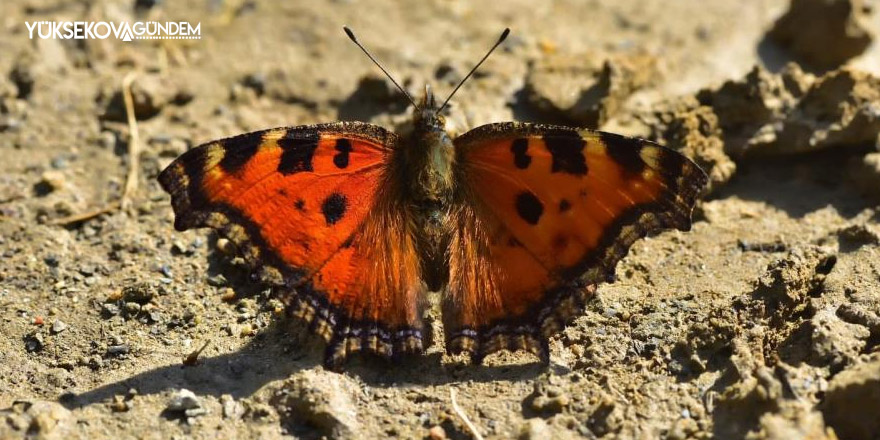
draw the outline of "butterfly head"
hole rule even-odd
[[[414,121],[416,126],[433,129],[443,129],[445,126],[445,119],[440,113],[440,109],[438,108],[436,99],[430,86],[426,84],[424,94],[420,102],[414,109]]]

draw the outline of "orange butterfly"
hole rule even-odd
[[[348,355],[362,350],[388,358],[423,351],[424,313],[427,291],[443,291],[442,313],[447,352],[469,354],[474,363],[499,350],[527,350],[549,362],[548,340],[579,314],[599,283],[612,279],[616,265],[638,238],[670,228],[689,230],[693,206],[708,177],[686,156],[648,141],[591,130],[513,122],[484,125],[453,139],[446,131],[441,111],[450,99],[438,106],[429,87],[419,105],[392,79],[415,106],[413,132],[399,135],[365,122],[345,122],[271,129],[207,143],[183,154],[158,176],[172,200],[177,230],[209,226],[234,243],[262,280],[273,284],[291,314],[305,320],[327,343],[325,366],[340,369]],[[508,34],[507,28],[494,46],[452,92],[451,97]],[[347,35],[387,74],[348,28]]]

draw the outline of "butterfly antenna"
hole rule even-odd
[[[438,114],[446,107],[450,100],[459,89],[475,72],[480,66],[508,36],[510,32],[510,28],[505,28],[498,40],[486,54],[471,70],[460,82],[450,94],[441,106],[437,110],[436,114]]]
[[[379,67],[382,71],[403,94],[407,97],[414,107],[418,107],[415,101],[409,93],[402,87],[395,80],[389,73],[373,56],[357,39],[352,30],[346,26],[342,26],[348,37],[365,53],[372,62]]]

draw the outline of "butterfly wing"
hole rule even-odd
[[[455,139],[458,193],[451,217],[453,233],[449,253],[450,280],[443,310],[448,350],[455,352],[470,352],[476,361],[501,349],[526,349],[548,360],[547,340],[579,314],[598,283],[612,278],[616,265],[638,238],[667,229],[689,230],[694,202],[707,181],[705,173],[684,155],[650,142],[597,131],[518,123],[503,123],[481,126]]]
[[[420,274],[411,228],[405,211],[395,209],[394,183],[385,172],[399,138],[380,127],[362,123],[335,123],[259,131],[205,144],[183,154],[161,173],[158,181],[171,196],[177,230],[210,226],[235,244],[245,260],[263,280],[276,284],[291,313],[307,321],[313,330],[329,342],[325,364],[337,368],[349,352],[363,350],[383,355],[421,351]]]

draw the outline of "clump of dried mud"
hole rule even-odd
[[[0,3],[0,141],[0,334],[0,437],[65,438],[173,437],[468,438],[473,434],[461,414],[488,438],[876,438],[880,389],[880,229],[879,71],[870,11],[859,1],[675,2],[507,2],[503,7],[432,1],[412,7],[388,1],[309,4],[154,2],[87,4],[30,0]],[[393,127],[407,124],[407,102],[341,34],[348,23],[411,91],[430,81],[439,96],[452,88],[506,25],[513,36],[454,99],[448,119],[457,132],[485,123],[513,119],[593,127],[649,138],[688,154],[708,172],[712,182],[689,233],[670,232],[639,242],[617,269],[617,281],[600,286],[586,313],[551,342],[551,363],[547,368],[525,353],[495,354],[482,366],[466,365],[431,344],[426,356],[396,364],[357,358],[342,375],[321,369],[322,346],[305,329],[287,319],[271,291],[252,283],[229,244],[204,231],[174,232],[168,198],[155,183],[156,174],[175,157],[200,142],[267,127],[356,118]],[[203,39],[194,41],[28,40],[25,20],[201,20]],[[120,84],[131,71],[140,149],[135,162]],[[130,209],[117,210],[130,163],[137,163],[138,178]]]

